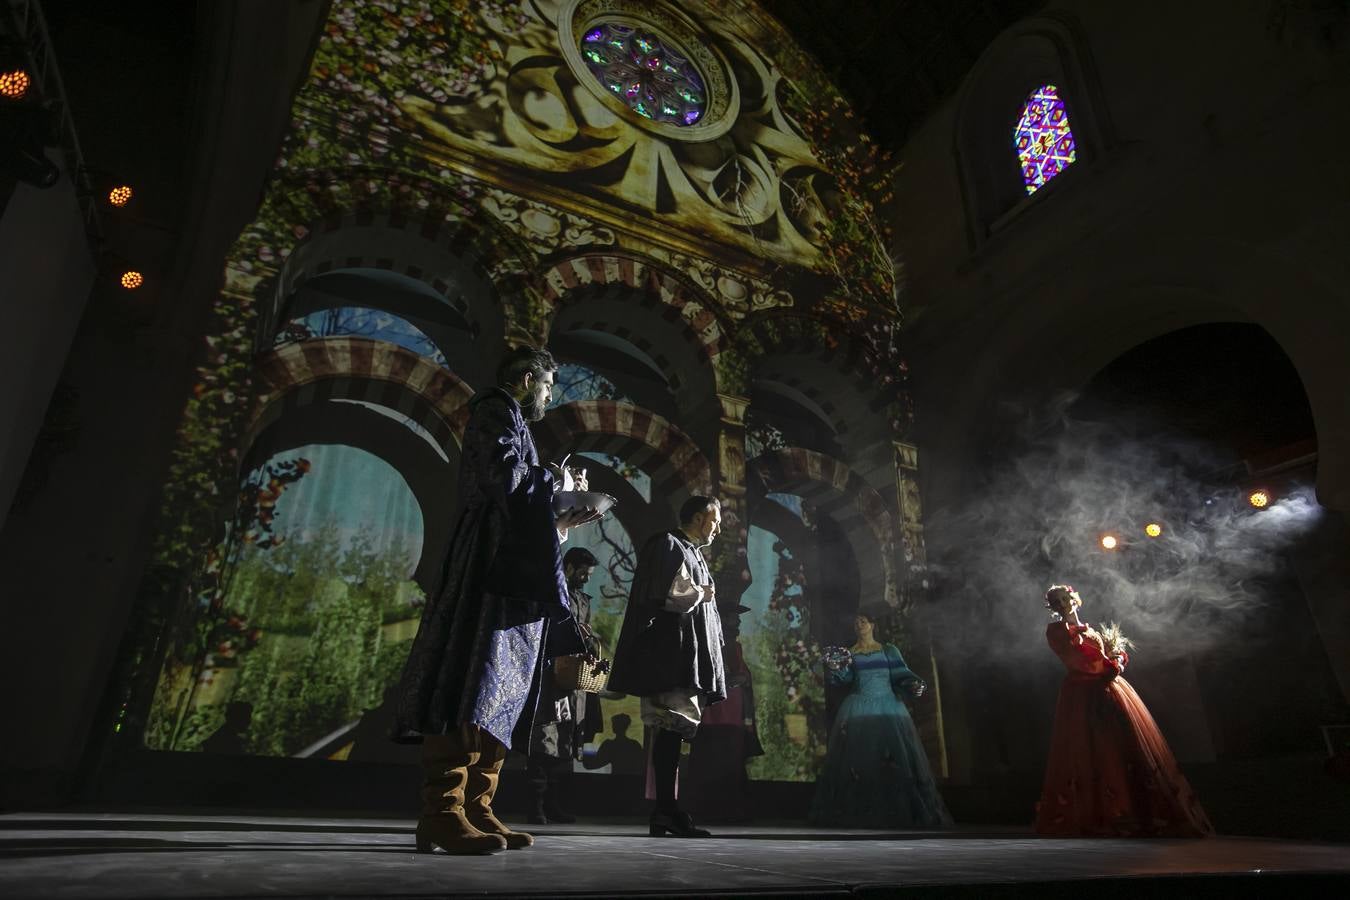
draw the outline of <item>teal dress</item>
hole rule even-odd
[[[813,823],[826,826],[864,828],[927,828],[951,825],[952,820],[936,786],[927,758],[908,709],[896,695],[896,690],[907,690],[920,679],[908,668],[896,646],[887,643],[881,650],[853,655],[851,664],[838,671],[826,670],[830,682],[853,686],[839,709],[830,737],[824,768],[818,781],[810,818]]]

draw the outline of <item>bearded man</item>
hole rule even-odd
[[[450,853],[486,853],[532,846],[533,836],[507,828],[490,808],[508,747],[526,750],[547,656],[580,653],[586,649],[571,614],[558,546],[567,529],[599,518],[593,511],[570,511],[554,518],[553,494],[565,477],[557,466],[541,466],[527,422],[541,420],[550,401],[557,364],[546,350],[521,348],[509,351],[497,371],[497,386],[476,393],[469,403],[470,416],[463,438],[458,488],[459,508],[439,586],[426,605],[399,687],[395,739],[423,743],[424,785],[416,841],[420,851],[438,847]]]

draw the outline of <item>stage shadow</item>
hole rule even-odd
[[[324,824],[320,821],[292,822],[273,822],[261,818],[257,821],[233,821],[222,819],[175,819],[151,820],[142,818],[130,819],[55,818],[45,817],[41,819],[0,819],[0,835],[7,831],[168,831],[291,832],[343,834],[413,833],[414,826],[410,818],[406,826],[397,824],[392,819],[389,825],[375,824]]]
[[[0,859],[38,858],[52,856],[70,857],[88,855],[118,853],[176,853],[226,851],[253,853],[308,851],[371,853],[414,853],[412,845],[373,845],[302,842],[289,843],[275,842],[245,844],[213,841],[176,841],[164,839],[119,838],[30,839],[0,840]]]

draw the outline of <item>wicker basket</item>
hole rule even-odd
[[[556,657],[554,661],[554,678],[558,687],[567,691],[579,690],[589,693],[604,692],[609,672],[599,662],[588,664],[582,655]]]

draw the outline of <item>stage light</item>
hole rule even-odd
[[[1144,530],[1147,536],[1151,538],[1158,538],[1162,533],[1162,526],[1157,523],[1150,523],[1146,525]]]
[[[118,185],[112,189],[108,195],[108,202],[115,207],[123,207],[129,202],[133,195],[133,189],[127,185]]]
[[[129,290],[133,290],[140,287],[145,282],[142,274],[134,270],[130,270],[123,273],[120,280],[122,287]]]
[[[1267,491],[1260,489],[1253,491],[1249,494],[1248,501],[1251,506],[1255,508],[1260,509],[1267,507],[1271,501],[1271,496]]]
[[[1100,540],[1100,544],[1102,548],[1108,551],[1114,551],[1118,546],[1118,540],[1114,535],[1108,534],[1102,536]]]
[[[20,68],[7,71],[0,72],[0,96],[10,99],[19,99],[24,96],[31,84],[31,78],[25,70]]]

